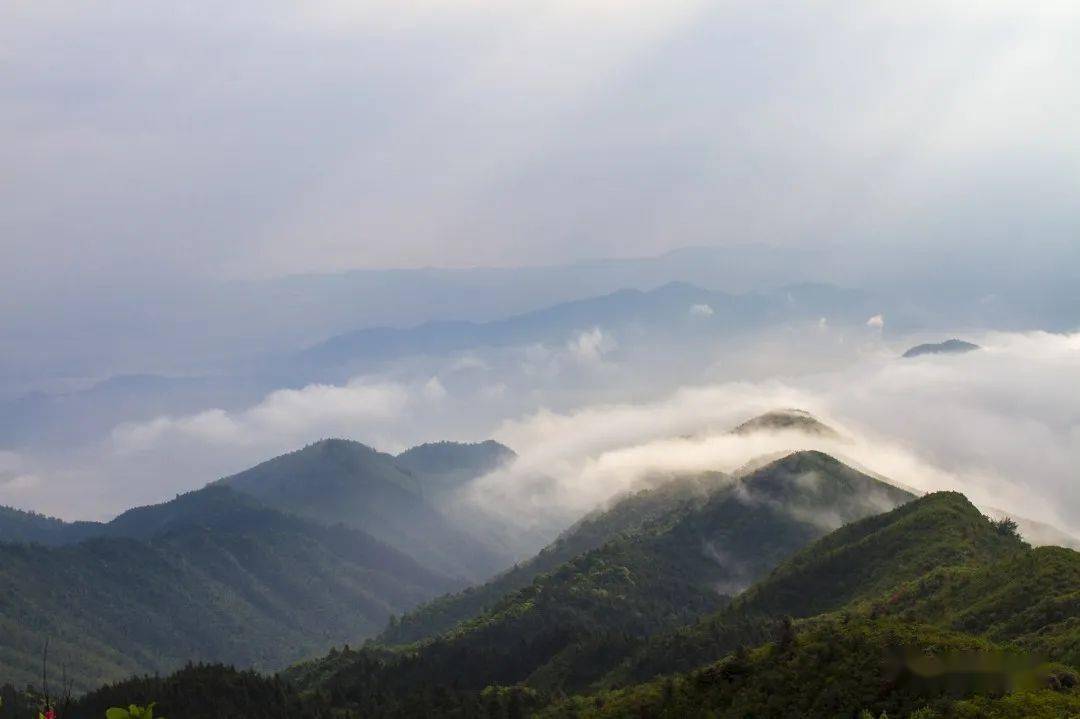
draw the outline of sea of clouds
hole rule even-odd
[[[251,406],[234,411],[211,408],[194,413],[119,424],[102,441],[47,457],[8,451],[0,455],[0,502],[76,518],[104,518],[134,504],[158,501],[320,438],[343,435],[391,452],[434,439],[477,440],[493,436],[519,453],[517,461],[466,486],[450,511],[485,514],[518,532],[523,552],[621,494],[674,475],[704,471],[732,472],[755,458],[798,449],[817,448],[918,491],[957,489],[987,511],[998,509],[1080,534],[1080,494],[1074,492],[1080,449],[1080,333],[996,333],[970,337],[983,348],[967,354],[899,358],[904,347],[884,340],[873,327],[846,333],[816,325],[762,336],[740,348],[671,348],[671,363],[619,354],[619,341],[599,328],[586,328],[562,345],[511,348],[403,363],[394,373],[273,392]],[[839,430],[841,438],[810,437],[795,431],[733,435],[728,430],[746,419],[775,408],[802,408]],[[697,352],[698,362],[687,364],[683,352]]]

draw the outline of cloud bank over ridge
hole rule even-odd
[[[516,525],[535,543],[619,494],[675,474],[713,470],[731,472],[759,456],[814,447],[918,490],[959,489],[983,506],[1001,508],[1072,531],[1080,531],[1080,503],[1072,490],[1080,457],[1080,408],[1070,387],[1080,386],[1080,334],[995,333],[973,338],[985,349],[964,355],[899,359],[895,346],[839,342],[820,352],[848,351],[847,362],[803,362],[799,349],[813,357],[812,338],[834,331],[814,326],[787,343],[778,339],[754,345],[753,355],[764,368],[762,376],[740,381],[717,375],[715,368],[668,377],[670,388],[632,396],[625,387],[655,382],[645,370],[612,353],[596,354],[604,331],[583,330],[564,347],[531,347],[486,354],[479,351],[403,369],[395,376],[357,378],[344,385],[318,385],[274,392],[250,407],[235,411],[213,410],[116,426],[106,442],[60,460],[5,453],[0,471],[0,501],[74,517],[104,517],[135,501],[153,502],[326,436],[347,436],[392,452],[425,440],[497,438],[520,453],[514,465],[476,481],[460,501],[468,508],[479,507]],[[783,407],[803,407],[842,432],[839,439],[780,432],[733,437],[728,430],[756,414]]]

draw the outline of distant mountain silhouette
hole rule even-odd
[[[687,283],[673,282],[651,290],[624,289],[610,294],[558,304],[546,308],[487,322],[447,321],[431,322],[408,328],[382,327],[363,329],[334,336],[298,354],[292,361],[293,370],[309,377],[345,376],[361,367],[413,355],[439,355],[480,347],[500,347],[545,342],[563,343],[574,333],[594,327],[618,333],[621,329],[632,329],[631,335],[645,334],[651,343],[667,338],[702,338],[719,335],[730,341],[733,333],[745,332],[783,321],[814,320],[826,315],[839,323],[860,321],[869,309],[869,293],[816,284],[791,285],[771,292],[736,295],[704,289]],[[691,311],[696,307],[708,307],[707,313]]]
[[[937,343],[926,343],[915,346],[907,350],[902,356],[905,358],[911,358],[929,354],[960,354],[969,352],[980,349],[980,346],[975,344],[954,338]]]

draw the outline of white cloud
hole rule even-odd
[[[499,382],[494,384],[482,387],[480,391],[482,397],[489,400],[496,400],[501,399],[506,395],[508,387],[504,382]]]
[[[257,405],[238,412],[213,409],[181,417],[159,417],[147,422],[123,424],[113,429],[112,440],[115,449],[122,454],[150,450],[164,443],[181,441],[211,445],[264,446],[341,434],[348,435],[373,422],[394,419],[402,413],[410,399],[407,388],[399,384],[370,384],[361,379],[342,386],[315,384],[299,389],[284,389],[273,392]],[[424,387],[425,397],[437,399],[440,390],[445,394],[437,378],[432,378]]]
[[[702,317],[708,317],[714,314],[713,308],[707,304],[693,304],[690,308],[689,312],[691,316]]]
[[[482,358],[474,353],[464,353],[452,362],[448,369],[449,372],[462,372],[476,370],[482,371],[491,369],[489,364]]]
[[[883,315],[878,314],[869,318],[866,322],[866,326],[878,329],[884,328],[885,322]]]
[[[520,453],[516,464],[475,484],[466,499],[510,520],[534,543],[617,493],[671,473],[708,469],[731,470],[759,454],[807,447],[806,438],[787,434],[732,439],[725,431],[746,418],[775,407],[801,407],[840,427],[852,441],[810,443],[918,489],[958,488],[985,507],[997,507],[1072,530],[1080,530],[1080,499],[1074,491],[1075,468],[1080,466],[1080,401],[1071,389],[1080,385],[1080,334],[1002,333],[964,337],[983,346],[981,352],[906,360],[876,337],[841,344],[839,327],[822,333],[811,322],[804,332],[747,342],[724,355],[661,348],[637,361],[605,355],[606,334],[599,330],[581,332],[565,347],[502,348],[477,354],[487,368],[477,372],[447,372],[434,358],[394,368],[395,375],[274,392],[240,410],[213,409],[116,426],[108,442],[63,456],[34,458],[0,452],[0,500],[70,517],[101,517],[132,505],[156,501],[326,436],[346,436],[392,452],[422,441],[444,439],[474,440],[494,436]],[[672,356],[693,361],[685,364],[659,364]]]
[[[566,344],[566,349],[571,358],[584,365],[597,365],[603,362],[604,355],[614,349],[616,344],[614,338],[609,334],[604,333],[601,329],[595,327],[589,330],[580,332]]]
[[[495,436],[520,452],[516,464],[474,482],[464,499],[498,515],[509,516],[539,536],[550,536],[583,513],[623,492],[673,474],[711,470],[730,472],[757,456],[814,447],[918,490],[958,489],[984,508],[1000,508],[1077,533],[1080,528],[1080,497],[1072,489],[1080,459],[1080,397],[1062,389],[1080,386],[1080,334],[993,334],[979,339],[986,351],[962,356],[934,357],[918,364],[891,357],[873,357],[849,369],[788,380],[686,387],[653,402],[594,405],[563,413],[543,411],[503,424]],[[775,407],[803,407],[843,430],[845,440],[810,438],[793,432],[733,438],[726,431],[743,419]]]
[[[447,391],[437,376],[433,376],[424,384],[423,391],[423,396],[428,400],[432,402],[436,402],[444,399],[447,395]]]
[[[26,501],[30,494],[41,486],[42,478],[33,472],[28,460],[19,454],[11,451],[0,450],[0,505],[12,505],[20,507],[33,508]]]

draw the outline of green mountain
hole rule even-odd
[[[510,593],[482,614],[433,639],[397,649],[374,645],[340,651],[290,669],[283,683],[219,667],[191,667],[172,677],[135,679],[90,695],[83,706],[99,711],[106,704],[162,698],[161,713],[197,719],[225,716],[274,716],[265,707],[290,708],[289,716],[306,717],[706,717],[777,719],[795,717],[946,719],[1055,719],[1080,715],[1080,553],[1057,547],[1031,548],[1015,535],[1015,524],[984,518],[961,494],[942,492],[916,499],[817,452],[797,453],[738,481],[720,477],[702,495],[672,493],[685,499],[673,513],[643,509],[665,504],[647,493],[624,499],[609,510],[614,525],[631,527],[635,508],[651,518]],[[729,599],[715,592],[715,579],[732,580],[733,557],[742,557],[743,569],[810,534],[770,568],[759,570],[752,585]],[[867,511],[885,497],[899,505],[879,515]],[[828,533],[821,521],[843,523]]]
[[[709,716],[721,719],[811,717],[906,717],[910,719],[1058,719],[1080,715],[1080,682],[1074,669],[1062,665],[1032,666],[1025,656],[973,635],[921,624],[884,619],[827,617],[793,626],[778,625],[774,638],[753,650],[741,649],[721,660],[685,674],[670,676],[618,690],[571,698],[538,713],[545,719],[628,717],[680,718]]]
[[[940,567],[978,566],[1023,551],[1024,545],[1014,535],[1002,533],[960,494],[936,492],[887,512],[846,525],[784,561],[768,576],[735,599],[723,612],[664,635],[656,636],[605,680],[608,685],[644,680],[665,672],[687,670],[724,655],[738,644],[760,640],[763,628],[786,616],[800,618],[833,611],[857,601],[879,596]]]
[[[339,523],[365,532],[412,557],[437,573],[461,578],[460,584],[489,578],[512,563],[510,556],[491,542],[476,537],[447,519],[436,507],[461,485],[506,463],[516,456],[511,449],[491,440],[478,443],[439,442],[419,445],[394,457],[349,440],[333,439],[319,442],[262,463],[244,472],[216,481],[259,500],[263,505],[325,524]],[[0,542],[27,542],[59,547],[97,536],[143,536],[154,527],[140,529],[139,511],[129,512],[108,525],[97,522],[70,522],[0,506]],[[151,513],[157,522],[168,519],[158,504]]]
[[[331,438],[268,461],[218,482],[255,498],[267,506],[325,523],[339,523],[368,533],[436,571],[474,581],[487,578],[511,563],[508,557],[454,525],[424,497],[438,492],[430,487],[442,488],[467,476],[470,470],[488,466],[496,455],[495,447],[461,445],[420,448],[407,452],[403,463],[393,456],[352,441]],[[440,474],[419,474],[408,467],[430,467],[436,454],[460,460],[456,465],[446,464],[447,471]]]
[[[612,625],[567,621],[568,614],[546,611],[547,623],[564,622],[573,643],[533,671],[520,675],[556,635],[529,632],[530,623],[505,617],[529,617],[555,587],[548,586],[461,627],[453,633],[401,653],[370,650],[308,666],[295,677],[365,716],[506,716],[509,709],[549,717],[789,717],[793,716],[856,717],[865,709],[871,717],[1063,717],[1080,708],[1076,664],[1080,554],[1060,547],[1032,549],[1017,538],[1009,524],[989,521],[958,493],[939,493],[906,503],[892,511],[850,523],[801,549],[755,585],[706,618],[637,642]],[[602,575],[554,598],[562,606],[581,606],[582,589],[604,590],[618,583],[602,581]],[[477,640],[501,624],[517,629],[499,638],[507,650],[492,667],[484,664],[497,647]],[[615,667],[596,687],[622,686],[559,699],[583,679],[603,673],[605,667]],[[560,569],[603,570],[594,560],[613,545],[606,545],[583,567],[580,558]],[[628,599],[619,595],[607,610],[616,614]],[[456,657],[453,673],[442,662],[444,652]],[[633,612],[643,606],[640,598],[630,598]],[[1039,664],[1039,655],[1057,663]]]
[[[587,515],[534,557],[482,585],[428,603],[401,618],[380,636],[380,641],[391,644],[408,643],[439,634],[493,606],[503,595],[526,586],[535,578],[584,553],[614,539],[634,534],[650,523],[672,523],[714,493],[731,492],[733,487],[751,486],[769,499],[787,503],[792,513],[802,512],[811,522],[830,528],[910,499],[915,496],[849,468],[824,454],[806,452],[772,462],[734,482],[720,472],[683,477],[621,499],[608,509]],[[821,436],[838,436],[834,430],[803,411],[785,410],[768,413],[742,424],[732,432],[744,433],[777,428],[794,429]],[[693,531],[700,532],[711,523],[719,527],[725,519],[705,514]],[[748,580],[735,577],[733,588],[745,586]],[[823,472],[831,480],[817,486],[817,479]]]
[[[912,495],[860,473],[819,452],[800,452],[775,462],[739,480],[713,476],[706,496],[680,502],[637,528],[534,578],[531,584],[505,595],[481,614],[458,624],[449,632],[387,657],[373,649],[350,665],[339,660],[301,668],[293,675],[349,696],[400,695],[418,683],[455,683],[457,687],[479,690],[488,685],[524,683],[547,690],[574,689],[599,676],[594,672],[615,662],[648,637],[677,628],[724,607],[733,595],[766,573],[782,559],[828,531],[829,526],[912,500]],[[611,526],[626,526],[625,517],[647,515],[653,496],[646,492],[622,501],[606,513]],[[434,624],[442,619],[436,603],[410,620],[411,631],[430,615]],[[578,532],[605,525],[605,514],[579,526]],[[691,496],[685,491],[670,493],[678,499]],[[573,533],[563,541],[575,542]]]
[[[731,434],[746,435],[763,431],[798,431],[809,435],[830,438],[839,438],[840,434],[834,429],[823,423],[806,411],[798,409],[782,409],[770,411],[746,421],[731,430]]]
[[[1080,552],[1056,547],[1029,548],[1014,536],[1009,525],[985,520],[960,494],[939,493],[844,528],[804,549],[714,617],[657,641],[631,663],[637,676],[682,671],[686,673],[571,699],[544,712],[550,717],[701,716],[723,717],[853,716],[866,709],[869,716],[952,717],[1066,717],[1080,713]],[[737,629],[750,615],[759,617],[758,649],[747,651]],[[635,674],[624,665],[616,678],[633,683]],[[809,617],[792,625],[789,616]]]
[[[928,343],[922,344],[912,347],[903,353],[903,358],[912,358],[929,354],[961,354],[980,349],[979,345],[953,338],[939,343]]]
[[[0,542],[25,542],[52,546],[56,546],[80,541],[100,533],[103,525],[96,522],[70,522],[36,513],[24,511],[0,505]]]
[[[905,618],[916,617],[954,630],[975,633],[999,642],[1009,642],[1049,659],[1080,667],[1080,552],[1060,547],[1038,547],[1008,554],[994,562],[976,566],[941,567],[901,586],[884,601],[866,602],[863,611]]]
[[[707,473],[701,475],[674,479],[656,488],[643,490],[622,498],[607,509],[594,511],[579,521],[531,559],[515,566],[484,584],[466,589],[461,592],[441,597],[424,604],[395,621],[379,636],[378,641],[387,644],[406,644],[441,634],[463,621],[477,616],[491,608],[506,595],[529,586],[538,576],[552,572],[565,563],[610,541],[634,535],[648,526],[674,521],[684,513],[702,504],[713,491],[731,480],[721,473]]]
[[[277,677],[268,677],[251,670],[239,671],[227,665],[187,665],[169,677],[151,676],[136,677],[100,688],[76,700],[69,713],[77,718],[101,719],[109,708],[156,703],[155,716],[188,718],[193,719],[197,717],[232,719],[237,718],[328,719],[334,715],[327,704],[317,699],[303,697],[292,687]],[[1,708],[0,719],[6,719]],[[67,715],[61,712],[61,719],[67,719]]]
[[[170,670],[192,659],[221,661],[264,669],[278,669],[337,644],[362,640],[396,613],[453,586],[453,580],[434,573],[367,534],[340,526],[328,527],[261,506],[254,500],[222,486],[211,486],[160,505],[131,510],[104,527],[103,536],[60,547],[0,543],[0,636],[0,676],[21,685],[39,676],[42,647],[48,640],[55,671],[63,664],[76,688],[84,689],[137,672]]]
[[[463,443],[443,441],[418,445],[399,454],[395,458],[397,465],[424,479],[418,490],[424,497],[437,500],[443,498],[470,480],[488,473],[513,460],[517,455],[509,448],[491,439],[480,443]]]

